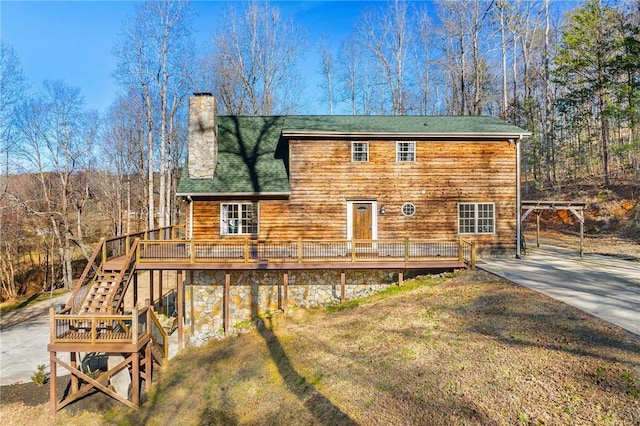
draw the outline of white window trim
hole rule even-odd
[[[352,141],[351,144],[351,162],[358,163],[362,163],[369,162],[370,154],[369,146],[369,142],[367,141]],[[354,153],[354,148],[355,144],[362,144],[366,146],[366,161],[355,160],[354,157],[355,151]]]
[[[364,201],[347,201],[346,205],[347,217],[347,240],[351,240],[353,237],[353,204],[371,204],[372,220],[372,240],[377,240],[378,226],[377,201],[366,200]]]
[[[257,235],[259,234],[260,226],[259,224],[260,220],[260,206],[259,202],[220,202],[220,213],[219,217],[220,221],[220,235],[225,236],[236,236]],[[223,214],[224,210],[224,206],[228,206],[231,205],[238,205],[240,215],[242,210],[241,206],[246,205],[250,205],[255,206],[255,213],[257,216],[256,220],[257,224],[256,234],[243,232],[235,233],[227,233],[228,230],[226,220],[227,218]]]
[[[396,141],[396,162],[415,162],[417,157],[416,150],[416,142],[414,141]],[[405,152],[401,152],[399,148],[400,148],[400,144],[412,144],[413,146],[413,160],[401,160],[400,157],[400,153],[404,154],[409,152],[410,151]]]
[[[495,204],[494,202],[459,202],[457,205],[457,215],[456,217],[458,233],[460,235],[495,235],[496,231],[497,223],[497,214]],[[491,232],[478,232],[478,205],[491,205],[493,213],[493,224]],[[474,205],[474,232],[461,232],[460,225],[460,205]]]

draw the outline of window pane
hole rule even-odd
[[[241,233],[246,234],[257,234],[257,212],[253,204],[242,204],[242,229]]]
[[[459,233],[463,234],[476,233],[493,233],[495,229],[495,222],[494,203],[460,203],[458,206],[458,219]]]
[[[258,234],[258,212],[257,203],[244,203],[240,204],[221,204],[221,232],[223,235],[232,234]]]
[[[493,204],[478,204],[478,221],[477,219],[478,227],[478,233],[494,233],[494,208]]]
[[[396,142],[396,161],[401,162],[410,162],[415,161],[415,142]]]
[[[368,162],[368,142],[352,142],[352,162]]]
[[[239,234],[239,212],[237,204],[226,204],[222,206],[222,213],[223,227],[222,225],[223,234]]]
[[[475,233],[475,204],[459,204],[459,233]]]

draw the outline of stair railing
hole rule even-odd
[[[163,364],[168,358],[168,349],[169,347],[168,334],[160,322],[152,308],[147,310],[148,315],[147,324],[148,330],[151,336],[151,340],[154,348],[160,353],[160,357],[153,351],[154,356],[159,364]]]
[[[120,312],[124,301],[124,296],[132,280],[134,274],[132,273],[135,269],[135,266],[137,262],[137,250],[139,242],[139,238],[136,238],[130,248],[126,258],[122,269],[116,278],[116,281],[121,290],[114,292],[105,302],[107,306],[112,307],[114,312]]]
[[[92,282],[102,266],[103,260],[103,253],[105,245],[105,238],[101,238],[92,255],[88,261],[86,266],[80,278],[74,287],[70,298],[64,308],[69,309],[73,312],[77,311],[76,303],[75,302],[81,288],[86,287]],[[85,296],[86,294],[86,288],[85,290]]]

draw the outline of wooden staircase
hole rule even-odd
[[[99,271],[94,278],[94,282],[87,294],[84,301],[77,314],[110,314],[114,313],[114,304],[109,302],[117,299],[122,292],[123,287],[119,279],[120,271]]]
[[[78,293],[74,292],[73,298],[81,297],[81,300],[70,301],[70,305],[80,306],[75,313],[82,315],[88,315],[111,314],[121,313],[123,304],[123,297],[133,276],[136,264],[136,257],[135,255],[138,241],[136,240],[127,254],[121,262],[109,262],[109,266],[105,263],[100,264],[99,268],[88,285],[90,286],[87,290]]]

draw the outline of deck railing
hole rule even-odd
[[[464,241],[450,241],[414,240],[406,238],[394,240],[256,240],[249,239],[237,240],[148,240],[139,242],[138,260],[142,262],[157,263],[165,262],[188,263],[208,262],[231,263],[291,262],[295,263],[314,262],[374,262],[390,261],[403,262],[437,260],[456,260],[470,262],[475,259],[475,244]]]
[[[134,309],[132,313],[128,315],[74,315],[62,313],[55,314],[54,310],[50,311],[51,326],[50,335],[50,343],[57,343],[135,343],[147,333],[147,319],[149,307],[140,310]]]
[[[68,310],[57,314],[52,307],[50,311],[50,343],[75,343],[82,344],[125,343],[136,344],[146,335],[150,335],[156,347],[166,360],[168,348],[168,339],[166,331],[163,329],[153,311],[149,306],[141,309],[134,308],[131,314],[117,315],[77,315],[67,314]]]

